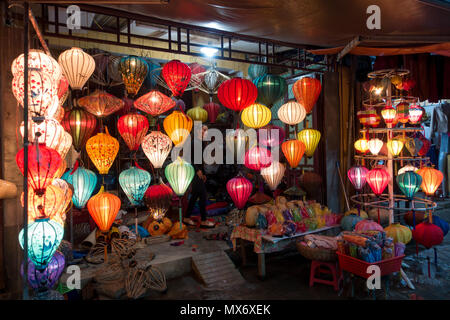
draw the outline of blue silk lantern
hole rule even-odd
[[[161,71],[161,67],[159,63],[152,59],[146,59],[148,66],[148,72],[146,77],[144,81],[144,85],[148,88],[151,89],[156,88],[158,78],[160,77]]]
[[[56,251],[46,268],[42,270],[37,269],[34,263],[29,259],[27,277],[29,285],[34,289],[39,291],[48,289],[52,289],[61,275],[64,269],[65,265],[65,260],[64,256],[60,251]],[[22,266],[21,273],[23,277],[23,269],[24,265],[22,262]]]
[[[145,192],[150,184],[151,180],[151,175],[146,171],[142,169],[133,166],[133,167],[123,171],[119,176],[119,183],[132,205],[136,206],[141,204]]]
[[[91,196],[97,184],[97,175],[92,171],[81,167],[77,168],[73,174],[70,172],[66,172],[62,177],[62,179],[73,185],[74,190],[72,199],[74,206],[80,209],[84,207]]]
[[[422,177],[418,174],[413,171],[407,171],[397,176],[396,180],[399,187],[403,194],[410,200],[414,197],[415,193],[417,193],[418,192],[422,182]]]
[[[249,75],[251,79],[255,79],[266,74],[268,71],[268,70],[267,66],[263,65],[255,64],[251,64],[248,69],[248,75]]]
[[[35,220],[34,222],[28,225],[28,254],[29,258],[36,266],[37,270],[42,270],[46,268],[62,240],[64,233],[64,228],[56,221],[45,218]],[[23,228],[19,234],[19,240],[22,250],[24,246],[24,241]]]
[[[449,224],[444,220],[434,215],[432,217],[432,221],[434,225],[438,226],[442,230],[444,237],[449,231]]]

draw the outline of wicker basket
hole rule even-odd
[[[318,248],[311,248],[307,246],[301,244],[301,242],[297,242],[296,244],[297,248],[301,255],[308,259],[328,262],[329,261],[336,261],[337,259],[337,255],[335,250],[324,249]]]

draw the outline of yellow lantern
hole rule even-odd
[[[192,119],[179,111],[174,111],[168,116],[164,119],[163,124],[164,129],[169,137],[173,142],[175,146],[181,146],[185,141],[189,135],[192,129],[193,123]]]
[[[31,222],[37,219],[48,218],[52,219],[61,215],[65,208],[65,199],[64,190],[57,186],[52,184],[46,187],[44,194],[40,195],[37,194],[31,189],[28,190],[28,222]],[[24,193],[22,193],[21,197],[22,207],[24,204]]]
[[[99,133],[88,140],[86,144],[86,150],[89,157],[92,161],[98,170],[100,174],[107,174],[114,161],[119,149],[119,144],[118,140],[112,137],[109,132],[106,126],[105,128],[106,133]]]
[[[368,147],[370,151],[373,155],[378,155],[383,145],[383,141],[377,138],[373,138],[375,139],[370,139],[368,142]]]
[[[398,139],[392,139],[387,142],[387,147],[390,153],[395,157],[399,155],[404,145],[402,141]]]
[[[207,121],[208,117],[208,112],[204,109],[200,107],[196,107],[192,108],[187,111],[187,115],[194,121],[201,121],[202,123]]]
[[[305,119],[306,115],[306,111],[304,107],[299,103],[294,101],[290,101],[280,107],[277,114],[278,114],[278,118],[284,123],[290,125],[295,125],[301,122]]]
[[[367,139],[363,138],[358,140],[354,143],[354,145],[355,149],[360,153],[365,154],[369,149],[369,142]]]
[[[248,127],[253,128],[260,128],[266,125],[270,122],[271,118],[271,113],[270,109],[265,106],[261,104],[256,103],[247,107],[242,111],[241,118],[242,122]]]
[[[64,180],[60,179],[56,179],[52,181],[52,185],[60,188],[63,192],[64,193],[62,209],[59,215],[55,216],[53,219],[58,222],[62,225],[64,225],[64,221],[66,220],[66,212],[69,210],[72,199],[73,193],[73,187],[69,186],[69,184]]]
[[[87,81],[94,71],[95,67],[95,62],[92,56],[91,56],[79,48],[74,47],[65,51],[59,56],[58,61],[59,65],[61,66],[70,86],[74,90],[81,89]]]
[[[303,142],[306,148],[305,153],[308,157],[312,157],[316,149],[318,144],[321,137],[321,133],[317,130],[313,129],[304,129],[298,133],[297,138],[302,142]]]
[[[407,244],[411,241],[412,237],[412,233],[410,229],[408,227],[404,226],[399,223],[394,223],[387,226],[389,227],[384,228],[385,233],[386,231],[386,236],[393,238],[395,244],[396,243],[400,242],[405,244]]]

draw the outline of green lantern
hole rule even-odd
[[[271,107],[276,102],[282,97],[283,97],[287,89],[287,85],[286,81],[283,77],[276,75],[266,74],[257,78],[253,81],[257,88],[258,92],[257,102]]]
[[[258,64],[251,64],[248,69],[248,75],[252,78],[250,79],[255,79],[266,74],[268,71],[268,70],[267,66]]]
[[[183,196],[190,184],[193,178],[195,173],[194,168],[192,165],[180,158],[177,159],[177,160],[168,165],[165,169],[165,175],[172,188],[176,195]]]
[[[422,177],[418,174],[413,171],[407,171],[397,176],[396,180],[399,187],[403,194],[410,200],[414,197],[415,193],[418,192],[419,189],[422,182]]]

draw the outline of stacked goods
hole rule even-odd
[[[332,261],[336,260],[336,252],[338,248],[337,243],[338,240],[343,239],[340,237],[334,237],[321,235],[317,235],[309,234],[304,237],[303,241],[300,241],[296,244],[299,251],[304,257],[311,260],[328,261]]]

